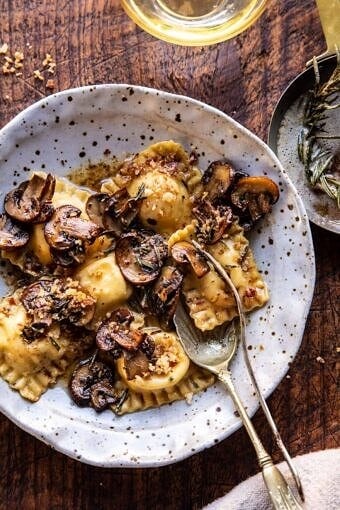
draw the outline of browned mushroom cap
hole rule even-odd
[[[98,348],[103,351],[112,351],[118,348],[117,354],[120,354],[119,348],[122,348],[128,351],[136,351],[146,335],[146,334],[138,330],[130,330],[129,327],[134,318],[130,310],[123,308],[119,308],[111,314],[110,318],[102,322],[97,332],[96,341]]]
[[[54,305],[55,312],[61,319],[65,320],[74,325],[80,327],[85,326],[90,323],[94,316],[96,303],[96,300],[83,289],[79,285],[78,294],[72,293],[70,297],[66,291],[66,301],[65,305],[62,299],[61,303],[55,300]]]
[[[204,186],[204,190],[207,194],[207,199],[213,202],[220,199],[225,198],[228,191],[230,187],[233,183],[235,178],[235,172],[231,165],[223,161],[220,160],[212,162],[208,168],[204,173],[202,178],[202,182]]]
[[[108,231],[112,231],[118,234],[131,225],[138,213],[141,200],[143,198],[144,188],[143,184],[139,189],[137,195],[133,197],[130,196],[126,188],[120,189],[111,195],[100,193],[92,195],[87,199],[86,210],[91,220],[96,223],[104,229]]]
[[[85,248],[83,244],[77,244],[75,243],[71,250],[58,250],[50,247],[50,252],[53,260],[56,265],[64,268],[68,268],[72,267],[77,264],[81,264],[85,260],[86,256]]]
[[[108,199],[109,199],[109,195],[105,193],[95,193],[90,196],[87,200],[86,205],[86,211],[90,219],[91,220],[105,230],[104,220],[104,216],[106,212]]]
[[[122,273],[127,280],[133,284],[138,285],[145,285],[156,279],[160,272],[163,264],[167,256],[167,247],[161,235],[148,231],[141,230],[139,231],[131,231],[121,236],[117,242],[116,247],[116,259]]]
[[[252,176],[248,177],[243,177],[237,181],[231,194],[231,203],[243,212],[248,210],[252,220],[256,221],[271,210],[271,206],[279,199],[279,189],[276,183],[269,178],[264,176]]]
[[[130,380],[134,379],[137,375],[142,376],[149,371],[149,367],[150,359],[146,355],[146,354],[141,351],[138,351],[133,355],[125,358],[124,365],[127,375],[127,379]]]
[[[199,241],[205,244],[214,244],[222,237],[224,233],[231,225],[233,217],[231,208],[223,205],[218,205],[214,206],[209,200],[197,200],[195,206],[192,211],[198,221],[198,225],[196,231],[197,237]]]
[[[23,305],[28,313],[32,318],[30,326],[25,329],[25,335],[26,339],[31,340],[43,335],[51,324],[52,320],[65,321],[76,326],[84,326],[92,320],[95,309],[95,300],[80,286],[79,282],[69,279],[41,279],[25,288],[22,294],[21,299]]]
[[[92,388],[99,383],[102,383],[106,388],[109,384],[113,390],[114,377],[113,370],[107,365],[99,361],[93,361],[92,359],[80,363],[73,372],[70,380],[69,387],[72,398],[78,406],[84,406],[90,403],[91,398]],[[94,388],[98,392],[98,386]]]
[[[171,250],[171,254],[173,258],[176,262],[180,264],[184,264],[189,262],[194,272],[198,278],[203,277],[209,270],[209,266],[206,261],[190,242],[183,241],[174,244]]]
[[[24,306],[28,312],[35,312],[39,314],[43,314],[46,312],[50,312],[53,307],[53,300],[52,289],[55,280],[49,279],[42,279],[26,287],[22,293],[21,300]]]
[[[111,321],[109,319],[103,323],[97,332],[96,339],[97,346],[104,351],[109,351],[115,349],[117,345],[129,351],[137,350],[145,335],[141,331],[137,330],[131,331],[127,329],[123,330],[117,322]]]
[[[87,244],[92,244],[98,236],[102,233],[102,229],[98,225],[91,221],[80,218],[81,210],[71,205],[64,205],[56,209],[51,219],[45,225],[44,230],[45,238],[51,249],[51,254],[55,263],[65,267],[71,266],[77,263],[83,262],[85,255],[85,249]]]
[[[150,291],[148,296],[150,309],[155,313],[160,320],[161,324],[167,329],[171,324],[172,319],[176,309],[179,297],[183,279],[183,275],[178,268],[171,266],[165,266],[162,270],[161,274]]]
[[[88,215],[91,220],[102,228],[105,234],[111,233],[118,236],[122,233],[123,229],[119,219],[114,216],[111,212],[109,208],[110,202],[110,195],[103,193],[98,193],[90,196],[87,201],[86,206],[86,211]]]
[[[121,404],[124,399],[126,395],[126,390],[121,390],[115,389],[112,385],[110,381],[104,379],[104,380],[98,382],[91,387],[90,405],[98,412],[102,411],[108,407],[109,405],[113,405],[117,406]]]
[[[21,183],[18,187],[7,194],[4,201],[4,206],[7,214],[16,220],[22,222],[32,222],[37,223],[46,221],[53,213],[53,207],[51,202],[55,188],[55,179],[50,173],[45,177],[34,174],[32,178],[28,181]]]
[[[11,219],[6,213],[0,215],[0,248],[9,251],[18,248],[24,247],[28,242],[30,237],[28,232],[26,231],[24,227],[18,224]]]
[[[53,297],[51,293],[53,281],[48,279],[44,279],[27,286],[21,295],[21,301],[25,308],[31,318],[31,323],[23,329],[23,333],[26,341],[30,342],[44,335],[52,323]]]
[[[136,217],[138,213],[141,201],[145,190],[145,186],[141,184],[135,197],[131,197],[126,188],[122,188],[113,194],[108,201],[107,214],[108,215],[114,218],[119,218],[121,225],[125,228],[129,227]]]
[[[57,208],[49,222],[46,223],[44,231],[46,240],[51,247],[60,250],[72,249],[74,245],[85,241],[89,244],[92,244],[102,231],[98,225],[91,221],[81,218],[80,219],[81,210],[71,205],[65,205]]]

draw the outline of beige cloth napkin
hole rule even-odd
[[[305,495],[305,503],[301,504],[304,510],[340,510],[340,448],[310,453],[294,458],[294,463],[299,473],[302,483]],[[272,506],[266,492],[262,476],[262,474],[257,474],[237,486],[233,489],[225,496],[206,506],[204,510],[272,510]],[[288,466],[284,462],[278,465],[285,477],[296,495],[294,484]]]

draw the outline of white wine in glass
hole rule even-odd
[[[267,0],[121,0],[122,6],[133,21],[146,31],[160,39],[181,45],[194,46],[213,44],[232,38],[250,26],[260,15],[264,10]]]

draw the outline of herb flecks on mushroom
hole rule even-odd
[[[208,200],[199,199],[195,201],[195,206],[192,211],[198,221],[198,223],[196,231],[197,239],[204,244],[214,244],[221,238],[227,229],[231,226],[233,218],[232,210],[229,206],[218,204],[219,205],[214,205]]]
[[[5,198],[4,203],[5,210],[9,216],[18,221],[25,223],[41,223],[47,221],[53,213],[54,209],[52,203],[52,199],[55,188],[55,178],[50,173],[45,177],[34,174],[30,180],[22,183],[16,188],[8,193]]]
[[[98,348],[103,351],[114,351],[114,356],[121,355],[121,348],[131,351],[137,350],[145,335],[139,330],[130,330],[129,327],[135,318],[128,308],[120,308],[115,310],[108,319],[102,322],[97,332],[96,341]]]
[[[25,339],[30,342],[45,334],[53,321],[65,322],[71,325],[81,327],[86,325],[92,320],[95,309],[95,300],[82,288],[78,282],[69,278],[65,279],[46,279],[39,280],[25,288],[21,296],[21,300],[31,320],[30,326],[25,327],[24,332]]]
[[[171,253],[172,257],[177,263],[187,265],[189,263],[196,276],[199,278],[203,277],[209,270],[209,266],[206,261],[190,242],[186,241],[181,241],[173,245],[171,249]]]
[[[114,359],[122,355],[123,352],[135,352],[140,349],[147,354],[152,355],[153,349],[152,341],[145,332],[140,329],[134,329],[130,327],[134,320],[134,314],[127,308],[119,308],[113,312],[110,317],[102,322],[97,332],[96,339],[97,347],[102,351],[109,351]]]
[[[30,236],[28,232],[23,225],[21,225],[13,220],[5,213],[0,214],[0,249],[4,250],[9,251],[24,247],[29,241]]]
[[[105,193],[95,193],[90,195],[86,203],[86,211],[90,219],[104,230],[108,228],[105,222],[105,215],[107,207],[107,203],[109,198],[109,195]]]
[[[151,282],[157,278],[160,272],[164,262],[168,254],[167,246],[162,236],[151,231],[139,230],[140,231],[133,230],[122,235],[117,242],[115,251],[117,262],[122,273],[129,282],[136,285],[145,285]]]
[[[227,193],[234,182],[235,178],[235,172],[232,166],[226,162],[222,161],[215,161],[210,164],[208,168],[204,173],[202,179],[202,183],[204,187],[204,191],[207,199],[213,203],[218,200],[219,201],[224,198],[226,198]]]
[[[178,268],[171,266],[165,266],[162,270],[161,274],[148,294],[148,300],[151,311],[158,316],[162,325],[167,329],[171,324],[177,305],[183,280],[183,275]]]
[[[253,222],[256,221],[266,214],[271,211],[272,205],[277,202],[279,195],[279,190],[277,184],[269,178],[264,176],[250,176],[239,179],[235,185],[231,194],[231,202],[242,214],[247,213]]]
[[[99,351],[109,352],[113,359],[117,359],[124,356],[126,369],[129,377],[133,378],[137,375],[142,375],[142,373],[148,370],[149,363],[152,358],[155,346],[153,340],[146,332],[139,329],[132,329],[131,324],[134,320],[134,316],[128,308],[119,308],[112,313],[109,319],[102,322],[97,332],[96,341]]]
[[[99,193],[91,195],[87,200],[86,209],[89,218],[106,231],[118,234],[121,233],[130,226],[137,216],[144,191],[144,186],[141,186],[136,196],[130,196],[126,188],[122,188],[111,195],[104,193]]]
[[[123,188],[114,193],[110,198],[108,205],[108,213],[115,218],[118,218],[121,224],[124,228],[128,228],[135,219],[138,213],[140,204],[144,193],[145,188],[143,184],[137,192],[136,196],[131,197],[128,192],[126,188]]]
[[[75,368],[70,381],[69,387],[72,398],[78,406],[84,406],[91,405],[97,411],[101,411],[105,409],[110,405],[116,405],[121,402],[124,397],[125,391],[121,391],[114,388],[114,372],[111,367],[100,361],[94,361],[91,359],[81,363]]]
[[[65,205],[56,208],[52,217],[45,225],[44,232],[45,238],[51,249],[52,255],[56,263],[66,267],[84,261],[86,246],[92,244],[98,236],[102,233],[102,229],[94,222],[81,218],[81,210],[74,206],[70,205]]]

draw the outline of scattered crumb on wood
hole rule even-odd
[[[54,89],[55,85],[54,80],[52,79],[48,79],[46,83],[46,88],[51,90]]]
[[[45,58],[42,63],[44,67],[46,67],[53,61],[52,57],[48,52],[45,56]]]
[[[41,81],[44,81],[44,78],[39,69],[35,70],[34,70],[33,74],[34,78],[35,78]]]
[[[325,360],[320,356],[319,355],[316,359],[316,361],[322,364],[325,364]]]
[[[7,43],[2,43],[4,44],[0,45],[0,55],[6,55],[8,51],[9,48]]]
[[[4,75],[14,75],[18,78],[23,76],[25,56],[23,51],[19,50],[11,51],[8,43],[0,43],[0,72]],[[44,73],[54,74],[56,69],[56,63],[51,54],[45,52],[45,56],[41,63],[42,69],[36,68],[33,72],[33,78],[42,82],[45,81]],[[51,90],[55,88],[55,82],[51,79],[46,79],[46,88]],[[33,48],[28,42],[25,46],[30,49]]]
[[[15,51],[14,56],[15,61],[18,62],[18,63],[23,61],[24,59],[24,53],[20,51]]]

